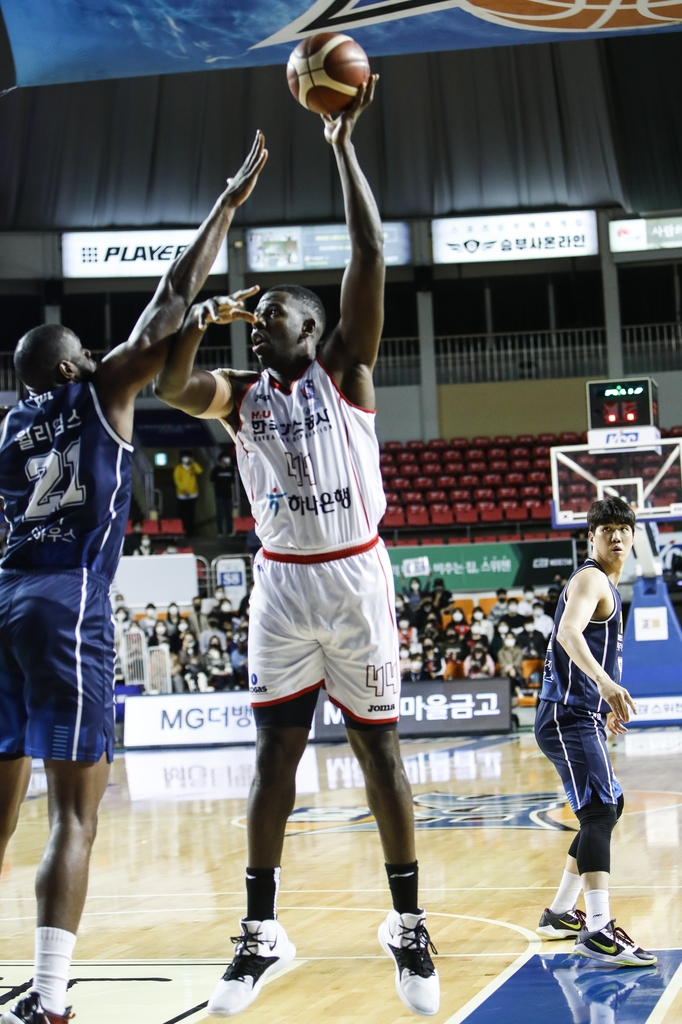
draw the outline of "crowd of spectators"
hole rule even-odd
[[[135,645],[125,644],[125,636],[132,634],[143,635],[147,650],[162,647],[168,651],[173,693],[215,690],[248,690],[247,646],[248,630],[248,596],[234,609],[222,587],[217,587],[212,598],[195,597],[189,614],[182,615],[177,604],[170,603],[164,613],[153,604],[148,604],[141,618],[134,616],[126,606],[123,595],[116,595],[113,604],[116,646],[120,677],[124,675],[123,666],[129,650],[136,651]]]
[[[497,591],[497,599],[487,612],[478,605],[468,612],[471,602],[460,601],[446,589],[442,579],[429,580],[423,585],[416,577],[408,582],[403,579],[395,600],[399,635],[401,676],[403,681],[418,682],[439,679],[506,677],[520,684],[524,681],[539,682],[560,590],[560,585],[552,585],[545,596],[536,595],[532,588],[527,588],[521,598],[510,596],[504,588]]]

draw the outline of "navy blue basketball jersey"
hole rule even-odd
[[[541,699],[591,711],[604,713],[609,710],[600,696],[595,682],[573,662],[557,640],[557,631],[566,607],[566,594],[575,576],[587,568],[603,569],[592,559],[588,559],[570,577],[560,597],[556,610],[554,624],[547,651],[544,672]],[[613,612],[608,619],[601,621],[591,620],[583,632],[586,641],[595,659],[615,683],[620,684],[622,669],[623,634],[621,597],[609,579],[609,584],[614,602]]]
[[[22,401],[8,413],[0,430],[0,494],[4,499],[4,512],[11,529],[7,551],[1,565],[3,569],[38,570],[86,568],[112,581],[118,564],[130,502],[133,446],[121,439],[107,422],[91,382],[66,385]]]

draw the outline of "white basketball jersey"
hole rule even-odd
[[[236,446],[238,466],[250,502],[257,533],[266,551],[284,555],[297,552],[314,555],[359,546],[373,539],[386,507],[379,462],[379,449],[375,431],[375,413],[359,409],[344,398],[319,360],[314,360],[287,394],[266,369],[247,390],[240,405],[240,425]]]

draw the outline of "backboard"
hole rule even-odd
[[[657,440],[654,445],[642,447],[619,447],[607,450],[585,445],[551,447],[550,452],[552,487],[552,517],[554,527],[585,528],[587,511],[594,500],[617,495],[633,506],[639,521],[653,521],[682,518],[682,438]]]

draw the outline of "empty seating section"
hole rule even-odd
[[[552,434],[510,436],[436,439],[430,441],[388,442],[382,446],[380,461],[388,505],[382,526],[386,528],[461,525],[539,520],[549,520],[551,494],[549,449],[552,444],[580,444],[581,436],[573,433],[564,433],[557,436]],[[572,490],[570,494],[579,500],[583,493]]]

